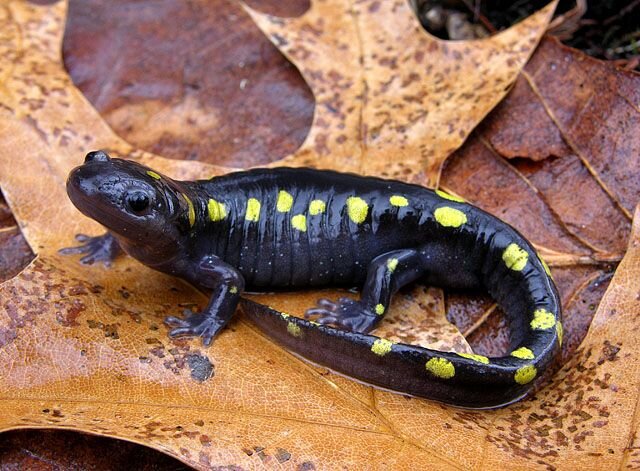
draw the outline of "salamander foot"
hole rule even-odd
[[[305,318],[311,318],[322,325],[331,324],[343,329],[355,332],[366,333],[373,328],[379,317],[362,302],[344,297],[335,302],[324,298],[317,300],[318,307],[309,309],[305,313]]]
[[[117,240],[109,233],[102,234],[104,235],[94,237],[83,234],[78,234],[74,237],[82,245],[63,248],[58,251],[61,255],[86,254],[80,260],[81,264],[90,265],[96,262],[102,262],[108,268],[114,259],[120,254],[122,250],[119,245]]]
[[[185,317],[181,318],[170,316],[165,318],[164,322],[167,326],[172,327],[168,335],[172,338],[188,336],[201,337],[204,345],[209,346],[216,335],[220,332],[228,321],[213,316],[202,313],[195,313],[189,310],[185,310]]]

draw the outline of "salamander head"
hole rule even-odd
[[[178,196],[177,187],[179,183],[162,176],[140,164],[126,160],[111,158],[103,151],[95,151],[87,154],[84,164],[77,167],[70,172],[67,182],[67,192],[72,202],[80,211],[108,228],[123,243],[123,248],[129,252],[128,248],[135,247],[144,248],[146,252],[160,252],[178,244],[185,230],[186,221],[184,204]]]

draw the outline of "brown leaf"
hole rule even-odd
[[[442,180],[447,187],[455,188],[466,199],[491,212],[520,230],[535,244],[560,252],[568,253],[589,254],[590,249],[571,235],[553,212],[539,196],[538,191],[519,175],[515,169],[494,153],[487,144],[478,138],[469,140],[448,162]],[[491,182],[490,187],[486,182]],[[488,186],[492,191],[487,191]]]
[[[627,121],[635,122],[638,112],[626,105],[635,98],[629,91],[640,85],[638,75],[616,71],[612,65],[591,59],[578,52],[565,48],[553,39],[545,39],[508,96],[491,114],[465,144],[448,161],[442,177],[443,185],[511,223],[536,245],[553,270],[561,293],[566,320],[571,327],[564,346],[563,358],[570,356],[583,338],[595,311],[579,305],[578,300],[590,299],[595,306],[607,282],[607,271],[619,259],[627,244],[630,224],[620,200],[611,196],[603,182],[606,177],[600,175],[590,163],[581,159],[567,143],[572,139],[562,127],[557,126],[544,98],[532,88],[533,71],[543,68],[538,58],[540,53],[553,65],[562,61],[572,66],[554,75],[535,79],[546,86],[551,80],[562,97],[571,96],[577,77],[584,77],[584,68],[621,86],[615,92],[604,88],[600,93],[611,95],[609,99],[615,111],[621,107],[616,97],[621,97]],[[464,304],[456,312],[456,319],[469,318],[480,322],[467,339],[474,350],[484,354],[496,355],[505,352],[508,338],[507,326],[498,311],[482,319]],[[615,128],[599,128],[608,140],[618,139],[633,147],[638,145],[637,132],[621,133]],[[624,166],[637,168],[640,164],[640,154],[630,154]],[[629,175],[633,189],[639,179],[637,173]],[[603,159],[610,155],[603,148],[598,157]],[[610,113],[609,108],[601,108],[598,113]],[[577,114],[570,119],[581,120],[583,114]],[[627,186],[618,190],[624,194],[629,190]],[[469,320],[462,324],[469,329]],[[615,173],[613,167],[607,172]]]
[[[170,161],[137,151],[111,131],[70,81],[58,58],[65,7],[61,2],[47,8],[12,2],[0,10],[1,50],[0,74],[5,80],[0,95],[0,181],[21,228],[39,257],[26,270],[0,286],[0,354],[1,430],[24,427],[72,428],[131,440],[165,451],[200,469],[216,466],[261,467],[411,467],[414,463],[441,468],[490,468],[509,462],[515,466],[588,466],[596,453],[604,467],[622,466],[634,458],[626,448],[637,427],[638,349],[635,340],[640,254],[639,218],[629,248],[579,349],[536,397],[497,412],[469,412],[373,389],[306,363],[277,346],[242,319],[235,321],[208,350],[194,340],[168,341],[162,317],[206,298],[182,283],[123,258],[110,271],[100,266],[87,268],[55,253],[78,232],[98,233],[98,225],[78,216],[64,195],[64,177],[86,149],[103,147],[140,160],[178,178],[212,175],[226,170],[193,162]],[[439,165],[502,96],[502,87],[475,109],[461,109],[467,86],[477,90],[477,76],[468,69],[469,79],[418,125],[421,132],[404,128],[409,111],[376,115],[383,107],[381,98],[341,90],[340,105],[359,108],[333,119],[334,99],[313,73],[321,71],[295,57],[317,97],[317,110],[312,130],[301,150],[289,160],[299,163],[308,158],[322,167],[331,161],[323,155],[325,145],[336,156],[335,167],[375,173],[415,151],[421,138],[434,154],[416,152],[405,178],[436,179]],[[456,156],[442,178],[445,185],[498,213],[498,205],[509,207],[506,216],[560,264],[583,273],[579,284],[569,272],[563,294],[570,304],[595,303],[606,278],[601,260],[617,261],[625,232],[595,241],[565,222],[557,206],[545,204],[550,185],[541,194],[532,183],[536,173],[525,174],[501,161],[487,135],[477,135]],[[334,23],[346,27],[342,42],[350,39],[349,26],[357,21],[364,29],[350,44],[371,45],[364,56],[373,62],[372,20],[392,27],[390,33],[417,34],[417,28],[403,28],[394,21],[410,21],[403,2],[392,13],[374,2],[374,11],[350,10]],[[529,45],[508,68],[499,53],[482,63],[505,86],[515,77],[533,45]],[[290,20],[285,33],[317,40],[309,54],[328,53],[325,45],[336,38],[317,36],[313,27],[294,29],[313,18],[314,10],[297,20]],[[473,167],[471,148],[478,149],[478,158],[492,163],[483,189],[460,177],[459,171]],[[511,37],[528,44],[544,27],[547,11],[497,38]],[[407,307],[430,300],[438,314],[444,315],[441,294],[396,299]],[[491,49],[490,43],[435,43],[437,51],[447,50],[455,70],[458,45]],[[428,121],[443,113],[463,135],[435,134],[441,124]],[[494,199],[485,197],[503,182],[515,184],[513,192]],[[279,296],[283,308],[309,305],[303,297]],[[434,86],[427,71],[407,87]],[[370,83],[406,74],[400,67],[392,73],[381,71]],[[591,315],[576,310],[576,330],[588,325]],[[331,53],[333,62],[354,60],[348,52]],[[304,45],[288,39],[287,52],[303,51]],[[601,189],[604,179],[592,165],[589,170]],[[571,133],[560,125],[554,133],[569,140]],[[350,139],[337,143],[342,122]],[[623,180],[620,195],[628,194],[628,180]],[[628,155],[624,165],[632,165],[638,155]],[[633,77],[615,75],[616,80],[634,82]],[[391,156],[394,144],[406,146]],[[537,156],[552,153],[538,147]],[[568,340],[575,347],[582,336]]]
[[[298,68],[309,83],[316,100],[316,110],[312,128],[305,141],[295,153],[277,164],[305,165],[415,180],[432,186],[437,183],[444,160],[462,144],[472,130],[505,95],[539,40],[540,34],[555,6],[555,1],[519,24],[490,38],[474,41],[447,42],[425,34],[406,1],[349,3],[336,0],[313,2],[310,9],[301,17],[284,19],[248,10],[258,25]]]
[[[3,469],[27,469],[31,471],[86,469],[94,471],[107,471],[115,469],[135,469],[141,471],[183,471],[190,469],[178,461],[166,455],[158,453],[154,450],[123,441],[59,430],[18,430],[3,433],[0,443],[0,463]]]
[[[15,220],[14,219],[8,206],[0,194],[0,282],[8,279],[14,276],[33,259],[33,254],[22,235]]]
[[[638,104],[640,100],[635,92],[639,81],[636,75],[622,73],[614,74],[612,66],[584,56],[561,46],[555,40],[545,39],[523,74],[516,82],[513,92],[500,104],[481,128],[481,133],[498,153],[507,158],[522,157],[542,162],[518,159],[513,164],[544,196],[545,201],[567,226],[570,231],[592,249],[604,252],[622,252],[626,245],[630,224],[628,217],[640,193],[637,174],[640,139],[632,129],[637,129]],[[590,140],[597,138],[602,142],[589,156],[579,148],[589,141],[580,138],[578,147],[569,145],[575,138],[572,133],[586,126],[590,127]],[[557,101],[571,95],[575,109],[566,111],[563,119],[572,123],[570,129],[563,125],[557,126],[555,120]],[[616,194],[629,195],[627,204]],[[622,120],[627,128],[620,127],[615,120]],[[611,147],[605,146],[604,142],[619,142]],[[589,195],[589,198],[576,198],[576,195]],[[592,100],[598,100],[598,105],[593,105]],[[592,83],[591,76],[599,78]],[[549,91],[541,92],[553,86]]]
[[[640,123],[640,93],[638,76],[625,73],[611,74],[611,67],[591,58],[578,55],[566,46],[541,47],[538,56],[528,64],[523,76],[544,105],[549,115],[561,131],[567,143],[600,185],[626,215],[630,219],[640,194],[640,183],[637,164],[640,153],[640,137],[636,131]],[[561,83],[551,78],[557,76],[566,77]],[[567,94],[566,90],[571,90],[571,95]]]
[[[236,2],[204,0],[142,4],[119,0],[71,0],[63,45],[65,64],[75,83],[113,129],[135,147],[171,158],[195,160],[238,167],[262,164],[277,160],[296,149],[307,134],[313,115],[313,97],[300,75],[258,29]],[[295,2],[288,1],[289,13],[296,13]]]

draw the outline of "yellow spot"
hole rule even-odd
[[[512,351],[510,355],[516,358],[517,358],[525,360],[530,360],[535,358],[534,354],[529,348],[525,347],[521,347],[517,349],[513,351]]]
[[[431,358],[425,365],[426,369],[434,375],[440,378],[447,379],[452,378],[455,374],[455,368],[453,364],[448,360],[444,358]]]
[[[441,190],[435,190],[436,194],[442,198],[452,201],[462,203],[466,202],[465,201],[465,200],[457,196],[451,195]]]
[[[309,207],[309,211],[310,215],[316,215],[320,214],[324,212],[326,208],[326,205],[324,201],[317,199],[312,201],[311,200]]]
[[[365,221],[368,213],[368,204],[363,199],[358,197],[352,196],[347,199],[348,214],[351,220],[355,223],[359,224]]]
[[[151,170],[149,170],[145,173],[151,177],[155,179],[159,180],[163,177],[157,173]]]
[[[292,226],[296,229],[305,233],[307,229],[307,225],[306,216],[302,214],[300,214],[292,217],[291,222]]]
[[[371,351],[377,355],[382,356],[386,355],[388,353],[392,350],[393,342],[388,340],[379,338],[380,339],[376,339],[371,348]]]
[[[232,294],[236,294],[238,292],[238,288],[236,286],[232,286],[229,291]]]
[[[554,314],[544,309],[539,309],[534,312],[534,317],[530,324],[532,329],[541,330],[545,330],[553,327],[556,323],[556,319]]]
[[[308,322],[313,325],[315,326],[319,326],[321,325],[320,323],[315,321],[309,320]]]
[[[375,311],[377,315],[381,315],[384,314],[385,310],[385,307],[381,304],[377,304],[375,307]]]
[[[280,313],[280,314],[282,318],[286,320],[287,319],[290,317],[290,314],[283,312]]]
[[[288,322],[287,329],[288,333],[293,336],[296,337],[301,337],[302,333],[301,329],[298,325],[293,322]]]
[[[561,322],[557,320],[556,325],[556,330],[557,332],[559,345],[562,345],[563,337],[563,327]]]
[[[291,208],[293,204],[293,198],[291,194],[283,190],[281,190],[278,195],[277,204],[277,210],[280,212],[288,212]]]
[[[408,201],[405,197],[398,195],[394,195],[389,198],[391,205],[400,207],[404,207],[408,205]]]
[[[522,271],[526,265],[528,261],[528,253],[523,249],[515,243],[511,243],[505,250],[502,255],[502,258],[508,268],[517,271]]]
[[[389,271],[393,273],[397,267],[398,263],[399,262],[397,258],[390,258],[387,262],[387,267]]]
[[[184,194],[182,194],[183,197],[187,203],[188,207],[188,217],[189,223],[192,228],[195,223],[195,218],[196,218],[194,205],[193,204],[191,200]]]
[[[523,385],[528,383],[532,381],[536,377],[537,371],[534,365],[527,365],[518,369],[515,374],[514,378],[517,383]]]
[[[477,354],[462,353],[458,353],[458,355],[464,358],[470,359],[480,363],[487,364],[489,364],[489,359],[485,356]]]
[[[258,200],[254,198],[250,198],[247,202],[247,207],[245,216],[246,220],[255,222],[259,220],[261,204]]]
[[[467,218],[464,212],[450,207],[440,207],[435,210],[434,214],[435,218],[442,226],[449,227],[459,227],[467,222]]]
[[[219,202],[213,199],[209,199],[207,207],[210,220],[214,222],[219,221],[225,218],[227,214],[226,208],[225,204]]]

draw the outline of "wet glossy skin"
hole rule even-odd
[[[184,278],[197,285],[213,290],[209,305],[200,313],[167,319],[171,336],[198,335],[208,345],[234,314],[243,289],[266,290],[329,286],[362,287],[361,300],[321,300],[305,314],[310,321],[289,317],[254,303],[247,303],[244,311],[271,335],[291,349],[319,363],[380,386],[467,407],[493,407],[510,403],[526,394],[534,379],[558,351],[562,333],[558,295],[547,269],[528,242],[512,227],[455,197],[406,183],[303,168],[257,169],[194,182],[177,182],[133,162],[110,158],[103,152],[88,153],[85,164],[71,171],[67,185],[70,198],[81,211],[106,226],[111,233],[98,238],[82,240],[83,246],[62,250],[66,253],[86,253],[84,261],[111,260],[119,248],[151,267]],[[367,334],[386,313],[393,292],[418,278],[439,286],[486,289],[507,313],[512,333],[512,354],[501,358],[445,353],[390,342]]]

